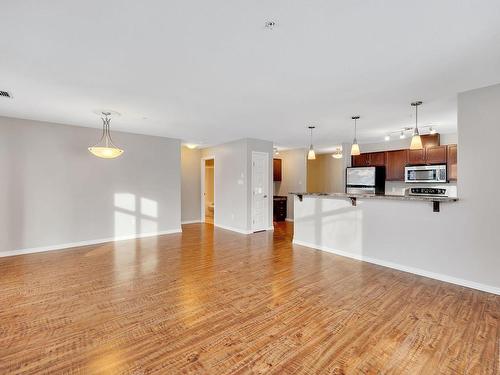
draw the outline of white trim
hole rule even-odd
[[[200,174],[201,193],[200,216],[200,220],[199,222],[205,223],[205,171],[206,167],[205,162],[207,160],[214,160],[214,205],[215,208],[216,197],[215,182],[215,155],[211,156],[201,157]],[[215,214],[214,216],[214,222],[215,220]]]
[[[314,245],[316,244],[295,240],[293,240],[293,244],[309,247],[315,249],[358,260],[410,273],[438,280],[466,287],[500,295],[500,288],[493,286],[475,282],[447,275],[424,270],[395,263],[352,253],[334,249],[326,246]]]
[[[219,228],[232,231],[243,234],[251,234],[254,232],[250,230],[244,230],[237,228],[226,226],[220,225],[218,224],[214,224],[214,226]]]
[[[267,228],[266,230],[269,231],[274,231],[274,225],[272,226]]]
[[[157,232],[146,233],[101,239],[90,240],[63,244],[31,248],[21,249],[3,252],[0,252],[0,257],[5,257],[12,256],[35,253],[50,251],[61,250],[72,248],[118,241],[157,236],[176,233],[181,233],[183,229],[179,228],[175,229]]]
[[[187,224],[199,223],[201,222],[198,218],[197,220],[193,220],[183,221],[181,223],[182,225]]]
[[[292,222],[294,222],[294,219],[289,218],[285,218],[285,221]]]

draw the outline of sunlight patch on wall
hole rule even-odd
[[[140,200],[141,214],[142,215],[148,216],[153,218],[157,218],[158,216],[158,203],[155,201],[145,198],[141,198]]]

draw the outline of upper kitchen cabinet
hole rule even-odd
[[[387,159],[386,162],[386,180],[391,181],[404,181],[405,173],[405,167],[408,163],[408,150],[399,150],[395,151],[388,151],[386,154]]]
[[[448,145],[447,148],[447,167],[448,179],[452,181],[456,181],[457,179],[457,146],[458,145],[454,144],[452,145]]]
[[[374,152],[368,154],[369,156],[369,166],[385,166],[386,164],[386,153],[384,152]]]
[[[374,152],[372,153],[363,153],[359,155],[352,157],[352,167],[377,166],[385,166],[385,152]]]
[[[421,137],[423,148],[425,149],[429,147],[439,146],[440,144],[440,135],[438,134],[429,134],[425,135],[422,135]]]
[[[447,160],[447,146],[443,145],[444,146],[435,146],[429,147],[425,149],[425,155],[426,163],[429,164],[446,164]]]
[[[282,161],[283,160],[274,158],[273,161],[273,181],[281,181],[282,179]]]
[[[363,153],[359,155],[352,156],[352,166],[355,167],[361,167],[368,166],[368,159],[369,161],[368,155],[367,153]]]
[[[426,164],[425,151],[425,147],[424,149],[414,150],[409,150],[408,153],[408,163],[412,165]]]

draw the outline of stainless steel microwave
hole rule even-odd
[[[439,165],[412,166],[405,167],[405,183],[442,183],[447,182],[447,168],[445,164]]]

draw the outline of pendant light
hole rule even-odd
[[[341,147],[337,147],[334,152],[333,151],[332,157],[336,159],[341,159],[343,156],[342,149]]]
[[[94,155],[98,157],[108,159],[115,158],[123,154],[124,150],[117,147],[113,144],[110,134],[110,120],[111,112],[102,112],[103,129],[101,138],[96,145],[88,148],[89,151]]]
[[[418,126],[418,108],[422,103],[422,101],[417,101],[410,104],[415,107],[415,126],[412,139],[411,141],[410,150],[418,150],[423,149],[422,141],[419,133]]]
[[[355,127],[353,143],[351,149],[351,155],[354,156],[360,155],[360,150],[359,145],[358,145],[356,136],[357,134],[357,120],[361,117],[359,116],[353,116],[352,118],[354,121],[354,127]]]
[[[315,129],[315,126],[310,126],[308,127],[310,130],[310,145],[308,153],[308,160],[315,160],[316,158],[314,149],[312,141],[312,137],[313,129]]]

